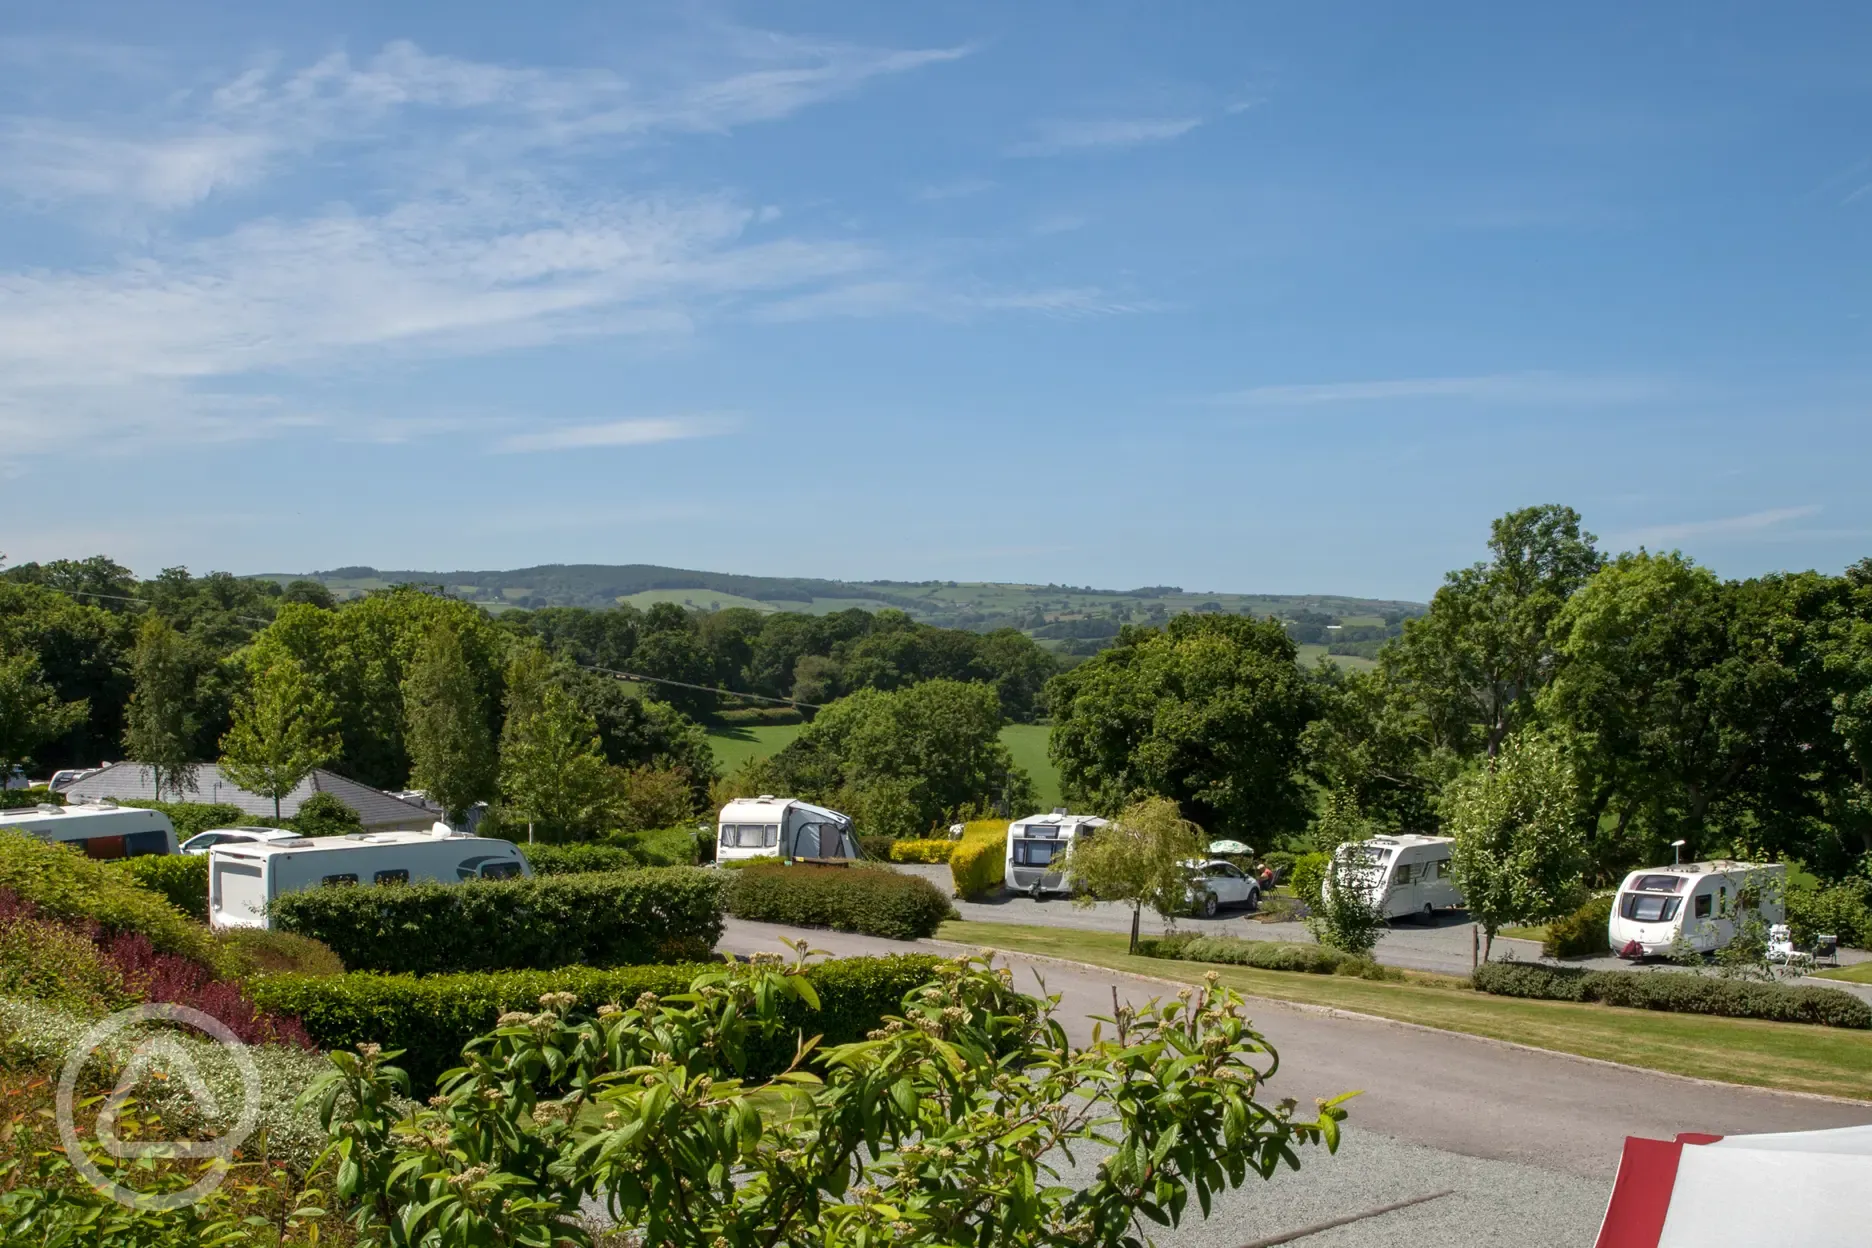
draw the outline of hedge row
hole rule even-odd
[[[896,863],[917,864],[949,864],[953,852],[960,842],[947,839],[899,839],[892,844],[889,854],[889,860]]]
[[[627,848],[610,844],[578,843],[561,845],[531,844],[521,846],[521,851],[536,875],[543,876],[629,870],[641,865],[637,856]]]
[[[392,887],[337,887],[312,889],[279,897],[270,906],[275,926],[323,941],[352,969],[421,974],[690,961],[709,956],[723,929],[722,876],[696,867],[654,869],[452,884],[427,883]]]
[[[43,841],[15,830],[0,829],[0,889],[9,890],[54,920],[94,922],[110,934],[136,933],[145,936],[156,951],[180,955],[210,966],[217,965],[216,947],[208,932],[162,896],[144,888],[113,863],[91,860],[73,847]]]
[[[208,920],[209,860],[206,854],[170,855],[151,854],[115,860],[111,864],[130,876],[138,885],[161,895],[179,910],[201,922]]]
[[[1140,951],[1148,957],[1237,965],[1268,970],[1352,976],[1376,980],[1402,980],[1402,973],[1366,958],[1359,958],[1323,945],[1294,942],[1254,941],[1195,933],[1176,933],[1140,942]]]
[[[953,908],[940,890],[923,878],[883,869],[762,865],[738,871],[725,895],[729,912],[741,919],[793,925],[821,926],[839,930],[909,940],[933,935],[942,922],[955,916]]]
[[[1726,979],[1669,971],[1595,971],[1510,962],[1493,962],[1478,968],[1473,978],[1475,988],[1491,994],[1536,999],[1591,1002],[1624,1007],[1872,1030],[1872,1005],[1848,993],[1828,988]]]
[[[1005,882],[1005,863],[1007,852],[1008,821],[973,821],[966,825],[962,841],[954,846],[949,861],[955,892],[960,897],[975,897],[1001,888]]]
[[[335,1049],[370,1041],[405,1053],[397,1062],[409,1073],[419,1094],[428,1090],[442,1072],[458,1064],[462,1045],[491,1028],[504,1011],[537,1009],[539,997],[547,992],[570,991],[579,998],[575,1017],[609,1002],[629,1003],[645,991],[666,995],[682,992],[707,966],[692,964],[636,967],[608,970],[569,966],[556,970],[423,977],[350,974],[334,977],[272,976],[251,985],[256,1000],[269,1010],[297,1015],[320,1048]],[[768,1073],[783,1068],[794,1052],[798,1031],[830,1045],[861,1039],[887,1014],[899,1014],[904,996],[931,981],[941,959],[928,955],[904,955],[878,958],[849,958],[815,964],[806,970],[821,1002],[818,1012],[791,1000],[782,1008],[789,1030],[755,1047],[754,1073]]]

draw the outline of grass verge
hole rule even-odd
[[[1872,962],[1864,962],[1835,968],[1823,968],[1812,973],[1818,977],[1872,985]]]
[[[1123,935],[954,920],[937,932],[941,939],[1011,951],[1066,958],[1116,970],[1196,983],[1210,970],[1239,992],[1272,999],[1334,1008],[1676,1074],[1750,1086],[1872,1100],[1872,1033],[1821,1027],[1489,996],[1471,990],[1464,979],[1406,971],[1403,983],[1392,983],[1130,956]]]

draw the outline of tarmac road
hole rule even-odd
[[[1162,1245],[1233,1245],[1416,1196],[1452,1188],[1456,1194],[1305,1239],[1305,1245],[1417,1243],[1591,1244],[1626,1134],[1668,1139],[1681,1130],[1725,1134],[1820,1128],[1872,1122],[1872,1106],[1693,1081],[1443,1032],[1254,998],[1254,1021],[1282,1056],[1272,1091],[1302,1103],[1358,1088],[1339,1157],[1308,1156],[1302,1170],[1229,1197],[1222,1217],[1157,1237]],[[1091,1015],[1110,1014],[1114,990],[1134,1004],[1174,992],[1178,986],[1099,969],[1000,954],[1023,987],[1037,988],[1036,973],[1061,999],[1061,1020],[1077,1041],[1089,1040]],[[813,946],[840,956],[912,951],[953,952],[956,946],[784,928],[729,919],[720,949],[740,953],[783,949],[781,938],[808,936]]]

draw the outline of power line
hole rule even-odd
[[[612,675],[619,678],[634,681],[669,685],[731,697],[754,700],[805,709],[822,709],[820,704],[812,704],[790,699],[724,689],[686,682],[605,668],[594,665],[581,663],[576,665],[586,670]]]
[[[153,607],[157,605],[155,600],[144,598],[47,586],[43,586],[58,593],[62,593],[68,596],[83,596],[109,600],[136,603]],[[267,626],[274,622],[269,619],[239,615],[231,615],[232,618]]]

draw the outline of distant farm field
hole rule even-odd
[[[1049,727],[1045,725],[1011,724],[1001,730],[1000,739],[1006,745],[1016,764],[1028,772],[1037,787],[1041,810],[1050,810],[1063,804],[1059,772],[1047,755]],[[1030,812],[1013,812],[1017,815]]]
[[[748,760],[768,757],[777,752],[797,736],[803,724],[775,725],[708,725],[707,732],[718,766],[724,774],[730,773]],[[1048,728],[1044,725],[1013,724],[1003,728],[1000,735],[1016,762],[1032,776],[1038,790],[1042,809],[1050,809],[1061,804],[1059,774],[1046,755]]]
[[[618,603],[645,610],[657,604],[670,603],[685,607],[711,611],[737,607],[752,609],[764,613],[776,610],[775,604],[724,592],[704,589],[655,589],[642,591],[617,598]],[[796,604],[786,604],[789,609],[796,609]]]
[[[1325,658],[1346,671],[1366,671],[1374,669],[1377,665],[1374,660],[1356,656],[1340,655],[1329,655],[1325,644],[1303,643],[1298,645],[1299,662],[1302,667],[1312,668],[1320,658]]]

